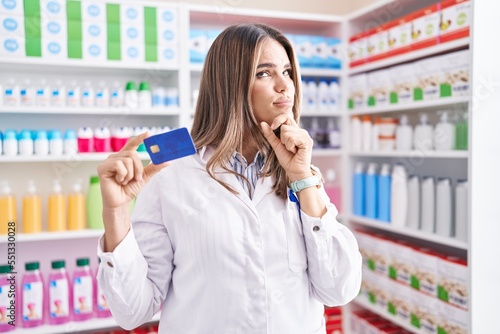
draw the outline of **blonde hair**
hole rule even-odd
[[[256,73],[257,63],[263,43],[271,38],[283,46],[291,63],[291,75],[295,88],[293,115],[295,121],[299,123],[300,113],[299,109],[301,92],[299,71],[293,48],[289,40],[279,31],[269,26],[262,24],[240,24],[227,27],[214,41],[208,52],[202,72],[198,99],[191,132],[195,145],[199,149],[205,146],[211,146],[216,150],[207,163],[206,169],[210,176],[216,180],[231,192],[236,193],[234,189],[216,177],[214,170],[219,167],[230,173],[237,174],[226,165],[235,151],[242,153],[245,142],[245,135],[251,135],[259,149],[266,157],[266,162],[261,176],[271,176],[273,180],[273,190],[280,198],[286,198],[286,191],[288,183],[286,172],[280,164],[273,150],[261,132],[260,127],[253,113],[251,102],[251,92]]]

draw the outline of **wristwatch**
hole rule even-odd
[[[291,182],[289,186],[291,190],[295,193],[296,193],[303,189],[319,185],[321,181],[319,177],[316,175],[314,175],[309,177]]]

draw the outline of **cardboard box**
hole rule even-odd
[[[411,17],[411,35],[412,39],[411,46],[412,50],[416,50],[432,46],[438,44],[440,15],[438,3],[415,12]]]
[[[388,69],[384,69],[382,70],[374,71],[368,73],[368,99],[367,103],[369,107],[381,107],[389,105],[390,89],[391,91],[392,83],[390,73]]]
[[[349,77],[348,82],[348,109],[361,109],[366,107],[367,103],[367,73],[363,73]]]
[[[413,271],[413,266],[414,250],[412,246],[408,243],[402,240],[398,240],[391,243],[390,248],[390,253],[391,255],[389,267],[389,276],[390,278],[407,286],[410,286],[411,280],[411,274]]]
[[[404,104],[412,102],[414,98],[413,94],[414,90],[413,90],[416,80],[416,76],[414,72],[414,68],[413,64],[406,64],[393,67],[389,69],[391,81],[392,85],[391,86],[389,99],[391,104]]]
[[[387,26],[381,26],[367,32],[367,38],[368,42],[367,47],[367,62],[373,62],[387,57],[388,45],[388,31]]]
[[[472,20],[472,5],[470,0],[444,0],[440,4],[439,43],[445,43],[451,41],[469,37],[470,33],[470,27]]]
[[[465,260],[455,257],[448,256],[440,258],[438,269],[438,298],[447,303],[465,310],[468,310],[469,304],[469,276],[467,263]]]
[[[436,334],[439,322],[439,312],[441,303],[438,299],[433,296],[429,296],[418,291],[413,289],[412,297],[413,303],[413,308],[411,314],[411,324],[416,328],[420,329],[420,332],[424,334]]]
[[[348,55],[349,59],[349,65],[351,68],[366,63],[367,55],[367,46],[368,40],[366,35],[363,31],[363,33],[357,34],[353,36],[349,39]]]
[[[388,57],[390,57],[406,53],[411,51],[411,43],[412,21],[412,16],[407,16],[391,22],[387,25],[388,31]]]
[[[470,319],[469,312],[444,303],[440,303],[439,312],[439,322],[438,329],[437,333],[444,334],[469,333]]]
[[[470,96],[470,87],[471,75],[470,75],[471,59],[470,50],[464,50],[448,54],[440,57],[440,61],[443,67],[443,77],[440,89],[441,97],[447,97]]]
[[[411,279],[411,284],[412,288],[435,298],[437,297],[438,273],[438,269],[440,258],[440,254],[428,248],[420,248],[414,252]]]
[[[414,101],[425,100],[432,100],[440,98],[440,89],[443,78],[442,63],[435,57],[427,58],[413,63],[414,71],[417,75],[416,79],[416,83],[414,86]]]

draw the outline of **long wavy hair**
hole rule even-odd
[[[229,173],[238,174],[228,167],[228,161],[236,151],[241,153],[245,144],[249,140],[244,136],[251,136],[261,152],[267,157],[261,176],[271,176],[273,180],[273,190],[280,198],[286,198],[286,191],[288,183],[286,172],[280,164],[272,148],[260,130],[260,126],[254,115],[251,102],[251,93],[256,74],[258,58],[264,42],[270,39],[275,40],[283,46],[291,63],[291,75],[295,88],[293,115],[295,121],[299,123],[301,90],[299,68],[292,45],[288,39],[277,29],[263,24],[238,24],[227,27],[214,41],[207,54],[201,77],[199,92],[191,133],[196,147],[199,149],[205,146],[211,146],[216,150],[207,163],[206,169],[209,175],[231,192],[238,193],[232,187],[218,178],[214,171],[220,167]]]

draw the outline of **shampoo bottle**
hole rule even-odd
[[[41,223],[42,220],[41,215],[41,200],[38,194],[34,181],[30,180],[28,183],[28,192],[23,198],[23,217],[22,224],[24,233],[37,233],[41,232],[42,228]]]
[[[447,237],[451,237],[454,233],[454,229],[452,217],[452,203],[451,182],[449,178],[440,178],[436,185],[436,234],[438,234]]]
[[[87,194],[86,203],[87,214],[88,224],[88,228],[93,229],[103,229],[104,227],[102,215],[102,211],[103,207],[101,194],[100,187],[99,176],[91,176],[90,183]]]
[[[77,180],[73,185],[72,192],[68,197],[68,230],[81,230],[85,228],[86,215],[85,204],[85,196],[82,192],[81,180]]]
[[[434,132],[434,146],[435,150],[441,151],[446,150],[453,150],[455,146],[455,126],[448,121],[448,116],[447,112],[442,112],[440,118],[440,122],[436,126]]]
[[[468,241],[468,217],[469,213],[468,202],[468,184],[467,180],[458,180],[455,189],[455,237],[460,240],[464,241]]]
[[[385,222],[390,222],[391,218],[391,181],[390,164],[382,164],[379,176],[378,187],[378,219]]]
[[[68,276],[65,267],[65,260],[57,260],[52,262],[51,265],[52,269],[49,275],[49,287],[48,291],[49,309],[49,324],[60,324],[68,322],[70,319],[70,311],[71,293]]]
[[[16,202],[16,198],[11,194],[11,189],[7,181],[3,181],[1,185],[0,206],[0,235],[7,235],[10,227],[14,229],[16,233],[18,233],[17,226]]]
[[[455,149],[458,150],[467,150],[468,148],[468,126],[467,113],[464,113],[461,118],[456,122],[455,127],[456,140],[455,145]]]
[[[408,209],[407,222],[407,226],[414,229],[420,229],[420,179],[418,175],[413,175],[408,178]]]
[[[0,333],[11,331],[16,329],[16,306],[17,302],[15,297],[17,293],[15,274],[11,274],[11,265],[5,264],[7,265],[0,265],[0,311],[2,312],[0,315]]]
[[[79,258],[76,263],[77,267],[75,270],[73,280],[73,312],[75,321],[80,321],[87,320],[93,317],[94,297],[95,284],[94,279],[89,267],[89,258]]]
[[[361,121],[359,117],[354,115],[351,119],[351,147],[353,151],[357,151],[361,150],[362,144],[362,138]]]
[[[65,231],[67,223],[66,222],[66,200],[65,196],[61,193],[62,189],[59,180],[54,180],[53,183],[52,193],[48,196],[48,231],[53,232],[61,231]]]
[[[426,114],[420,114],[420,123],[415,127],[414,138],[414,149],[425,152],[432,151],[433,149],[433,142],[434,132],[432,126],[428,124],[428,118]]]
[[[370,163],[367,170],[366,179],[365,197],[366,209],[366,215],[368,218],[375,219],[378,217],[378,163]]]
[[[435,185],[433,177],[426,177],[422,179],[421,194],[421,221],[420,225],[422,230],[429,233],[434,233],[435,229]]]
[[[22,278],[21,299],[21,303],[20,307],[21,313],[21,319],[22,327],[34,327],[42,325],[44,321],[44,289],[42,276],[39,270],[39,262],[30,262],[25,264],[25,273]]]
[[[407,179],[407,175],[405,167],[401,164],[394,164],[391,180],[391,225],[402,227],[406,225],[408,198]]]
[[[335,169],[331,168],[327,170],[325,184],[324,183],[325,190],[330,199],[331,203],[333,203],[336,207],[339,212],[341,211],[341,192],[340,187],[336,184],[335,180],[336,178]]]
[[[401,116],[399,124],[396,129],[396,150],[401,151],[410,151],[413,146],[413,131],[412,127],[408,123],[408,117],[405,115]]]
[[[358,162],[355,167],[353,183],[353,209],[354,215],[360,216],[364,216],[366,214],[365,195],[366,176],[364,168],[364,164],[362,162]]]

